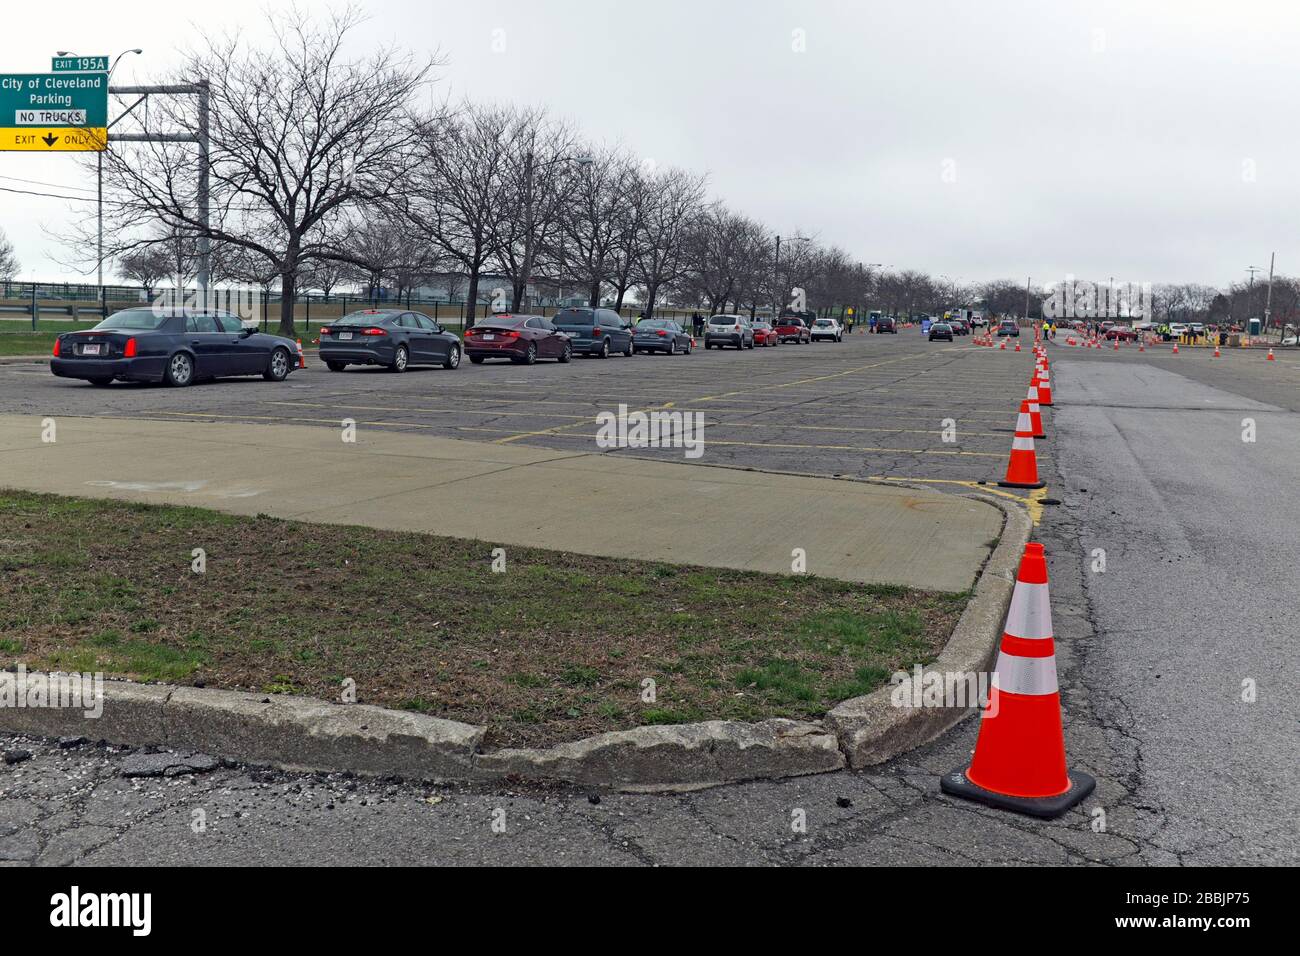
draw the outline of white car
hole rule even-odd
[[[843,329],[837,319],[831,318],[819,318],[814,321],[811,328],[811,341],[815,342],[821,339],[827,339],[836,342],[842,341]]]
[[[1177,338],[1182,336],[1188,333],[1189,328],[1186,324],[1180,323],[1169,323],[1169,330],[1172,337]]]

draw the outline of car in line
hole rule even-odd
[[[1003,319],[999,324],[996,333],[998,337],[1011,336],[1019,338],[1020,333],[1020,328],[1016,321],[1012,319]]]
[[[946,322],[934,322],[930,324],[928,332],[928,341],[934,341],[937,339],[943,339],[953,343],[954,340],[954,331],[952,325]]]
[[[137,307],[116,312],[88,330],[63,333],[56,338],[49,367],[55,376],[83,380],[102,387],[118,381],[162,383],[174,387],[185,387],[202,380],[258,375],[269,381],[284,381],[301,363],[301,350],[294,340],[257,331],[256,326],[245,326],[237,316],[222,311],[175,308]]]
[[[1127,326],[1113,325],[1104,331],[1103,338],[1107,340],[1118,340],[1126,342],[1136,341],[1139,337],[1138,332]]]
[[[705,334],[705,350],[730,346],[738,349],[754,347],[754,329],[748,318],[740,315],[730,314],[716,314],[709,317]]]
[[[806,342],[811,342],[810,324],[801,317],[793,314],[788,314],[780,317],[775,326],[779,340],[784,343],[792,341],[796,344],[802,344]]]
[[[1162,337],[1167,341],[1173,339],[1181,338],[1184,335],[1188,334],[1189,328],[1185,323],[1168,323],[1168,333]]]
[[[842,342],[843,329],[836,318],[819,318],[814,321],[810,333],[810,340],[814,342],[824,339],[836,342]]]
[[[342,372],[350,365],[380,366],[400,374],[415,365],[438,365],[452,371],[459,366],[462,355],[461,341],[458,336],[443,329],[432,319],[421,313],[395,308],[364,310],[348,314],[320,328],[318,341],[320,358],[331,372]]]
[[[633,330],[633,352],[663,352],[670,355],[681,353],[689,354],[693,352],[694,338],[674,320],[649,318],[638,322]]]
[[[777,330],[771,323],[764,320],[757,320],[753,323],[755,347],[774,347],[779,344],[780,336]]]
[[[515,364],[531,365],[540,359],[553,359],[562,364],[570,362],[573,352],[572,341],[568,335],[555,327],[551,320],[539,315],[497,314],[486,320],[481,321],[464,332],[464,351],[472,363],[479,364],[490,358],[508,359]]]
[[[970,335],[971,329],[966,320],[961,318],[954,318],[946,321],[952,326],[955,335]]]
[[[553,326],[570,337],[574,354],[604,358],[615,352],[628,356],[634,353],[632,325],[624,320],[616,311],[604,308],[572,307],[559,310],[551,319]]]
[[[875,330],[877,334],[889,333],[892,334],[898,334],[897,321],[893,316],[882,316],[877,319]]]

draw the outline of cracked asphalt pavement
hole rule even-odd
[[[970,719],[937,741],[874,769],[660,796],[596,793],[563,787],[484,789],[265,771],[185,755],[163,758],[95,744],[1,736],[0,807],[0,861],[18,864],[808,864],[1103,864],[1114,865],[1295,864],[1300,861],[1297,785],[1300,765],[1296,582],[1300,536],[1286,496],[1300,478],[1300,361],[1263,364],[1262,354],[1091,352],[1052,347],[1056,408],[1045,412],[1048,435],[1040,461],[1050,501],[1034,534],[1047,548],[1067,747],[1071,766],[1097,776],[1097,793],[1056,821],[1042,821],[991,810],[939,794],[938,776],[968,762],[979,723]],[[924,401],[929,417],[1010,425],[1029,369],[1022,356],[905,341],[849,343],[820,370],[782,371],[771,363],[793,357],[775,349],[733,399],[738,411],[762,418],[755,390],[771,384],[779,402],[807,404],[841,428],[900,421],[903,402]],[[1006,463],[985,459],[826,449],[801,453],[796,470],[876,476],[908,466],[907,478],[970,481]],[[731,389],[716,377],[732,357],[714,354],[694,385],[716,395]],[[886,367],[864,368],[885,351],[898,367],[936,370],[885,381]],[[779,468],[785,452],[758,449],[736,463]],[[991,432],[969,448],[1006,449],[1010,436]],[[1244,419],[1253,419],[1256,441],[1243,441]],[[913,447],[942,449],[935,437]],[[0,375],[0,396],[13,383]]]

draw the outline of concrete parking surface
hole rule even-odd
[[[939,794],[937,775],[967,763],[979,722],[969,721],[932,743],[877,769],[655,797],[548,790],[475,790],[223,768],[171,777],[125,777],[129,755],[87,745],[63,749],[50,742],[0,737],[0,749],[31,751],[31,758],[0,770],[0,857],[23,862],[146,863],[913,863],[1293,864],[1300,861],[1294,826],[1299,760],[1295,610],[1297,521],[1285,498],[1297,482],[1297,361],[1264,363],[1263,354],[1086,353],[1053,346],[1057,407],[1044,415],[1049,436],[1038,465],[1049,483],[1035,537],[1047,546],[1069,763],[1098,777],[1097,794],[1055,822],[1042,822],[975,806]],[[624,382],[645,404],[683,401],[708,408],[724,437],[754,424],[761,438],[731,446],[732,464],[810,472],[928,479],[959,490],[1004,468],[1014,408],[1028,376],[1028,357],[965,346],[933,346],[903,337],[755,353],[608,361],[596,367],[472,370],[461,385],[436,372],[402,378],[308,375],[295,379],[325,411],[291,413],[335,425],[341,408],[380,403],[404,409],[372,416],[386,428],[435,431],[500,426],[493,439],[557,448],[577,439],[555,437],[587,427],[530,416],[529,402],[558,401],[582,417],[619,395],[623,367],[700,363],[676,379]],[[175,393],[140,389],[73,392],[20,367],[0,371],[0,394],[26,414],[86,414],[80,395],[93,395],[102,415],[164,417]],[[179,392],[186,415],[276,418],[284,390],[251,383]],[[837,428],[914,427],[830,450],[805,434],[825,423]],[[505,402],[482,396],[474,370],[526,391]],[[938,422],[955,418],[965,454],[943,456]],[[454,410],[492,404],[476,422]],[[500,420],[502,410],[529,418],[524,428]],[[1257,441],[1242,441],[1245,418],[1254,419]],[[491,827],[496,810],[504,810],[505,833]],[[1095,571],[1098,548],[1105,550],[1105,571]],[[791,826],[803,810],[806,833]]]

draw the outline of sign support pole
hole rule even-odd
[[[198,239],[199,262],[198,269],[198,282],[200,289],[200,308],[207,308],[211,272],[210,221],[210,83],[206,80],[190,84],[109,87],[109,93],[146,95],[155,94],[186,94],[198,96],[198,129],[196,134],[180,133],[129,133],[110,135],[110,140],[142,142],[193,142],[199,146],[198,209],[202,230]]]

